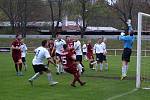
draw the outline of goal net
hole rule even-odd
[[[136,81],[136,88],[150,89],[150,14],[147,14],[139,12],[138,15],[138,28],[137,43],[137,66]]]

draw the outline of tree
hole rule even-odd
[[[86,0],[79,0],[79,1],[81,5],[81,13],[82,21],[82,25],[80,25],[81,33],[81,37],[82,39],[84,35],[87,27],[86,18],[87,20],[87,13],[88,9],[87,11],[86,6],[88,1]]]
[[[8,18],[10,22],[12,30],[12,32],[20,31],[21,32],[23,37],[27,36],[26,35],[26,29],[25,31],[26,27],[26,21],[27,17],[26,15],[27,1],[25,0],[1,0],[0,3],[0,8],[5,14]]]
[[[119,18],[124,24],[127,29],[128,27],[127,20],[130,19],[132,20],[133,16],[132,17],[133,10],[135,5],[133,4],[135,4],[134,1],[135,0],[111,0],[111,4],[108,3],[108,6],[117,14]]]

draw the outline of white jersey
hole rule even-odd
[[[94,49],[95,53],[104,53],[104,46],[101,44],[96,43],[94,46]]]
[[[87,48],[86,44],[83,44],[82,49],[83,52],[87,52]]]
[[[106,46],[105,42],[100,43],[103,45],[104,52],[106,53],[107,52],[106,47]]]
[[[21,44],[20,49],[21,47],[21,57],[26,57],[27,48],[26,44],[22,43],[24,44]]]
[[[35,65],[45,64],[44,63],[44,59],[46,58],[50,58],[51,57],[47,49],[41,46],[42,47],[37,47],[39,48],[35,49],[35,55],[33,61],[32,59],[32,64]]]
[[[61,53],[63,49],[63,45],[66,44],[65,40],[61,39],[59,42],[59,40],[55,40],[54,42],[54,46],[56,50],[56,53],[61,54]]]
[[[80,41],[76,41],[75,43],[74,41],[74,47],[76,55],[82,55],[82,50]]]

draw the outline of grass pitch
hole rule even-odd
[[[109,67],[108,71],[99,72],[101,71],[96,72],[93,70],[88,69],[88,64],[85,60],[84,62],[85,68],[86,70],[84,74],[81,78],[83,80],[87,82],[87,84],[83,87],[78,84],[76,88],[70,86],[70,84],[72,80],[72,76],[69,74],[56,75],[55,72],[55,67],[51,65],[50,69],[52,70],[53,77],[57,82],[58,80],[59,84],[55,86],[50,86],[48,85],[47,76],[45,75],[42,76],[34,82],[34,87],[31,87],[29,83],[28,82],[28,78],[32,76],[34,73],[31,64],[33,56],[32,54],[28,54],[27,59],[28,69],[25,73],[24,71],[24,76],[20,76],[20,77],[16,76],[15,69],[10,53],[0,53],[0,100],[150,100],[150,90],[144,90],[140,89],[132,93],[126,94],[128,92],[132,91],[135,87],[136,61],[136,57],[132,57],[131,62],[129,66],[128,77],[130,77],[126,80],[121,81],[120,79],[121,71],[121,57],[119,56],[108,56]],[[146,70],[150,70],[149,65],[149,58],[143,58],[144,62],[143,64],[146,66]]]

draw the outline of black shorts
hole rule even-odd
[[[86,52],[83,52],[83,55],[86,55]]]
[[[76,61],[82,62],[82,55],[76,55]]]
[[[104,57],[103,53],[98,53],[100,54],[96,54],[96,61],[97,61],[101,63],[103,62],[104,58]]]
[[[107,61],[107,59],[106,55],[103,55],[103,61]]]
[[[44,71],[46,71],[44,72],[48,71],[48,68],[45,67],[45,65],[40,64],[42,65],[32,65],[35,73],[40,72],[40,73]]]
[[[25,57],[22,57],[22,62],[26,62],[26,61]]]
[[[132,51],[132,50],[128,48],[124,48],[122,56],[122,61],[125,61],[130,62],[130,58]]]

